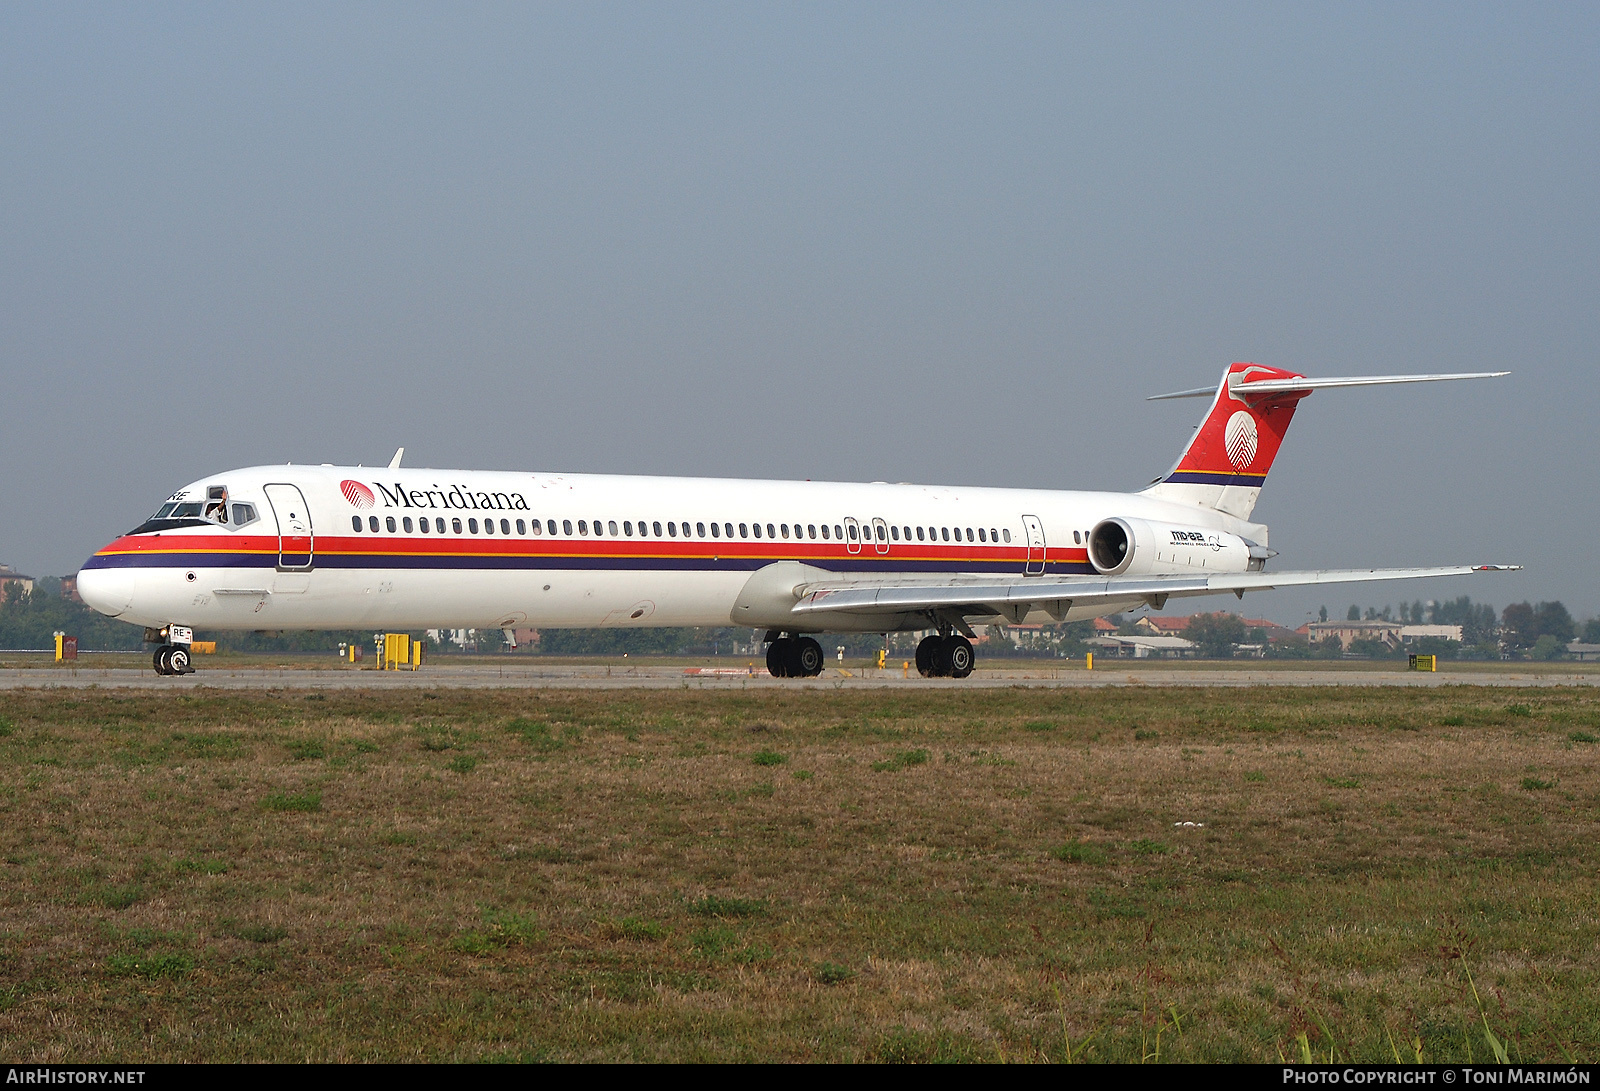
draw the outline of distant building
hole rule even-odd
[[[1344,650],[1348,650],[1352,642],[1377,640],[1390,648],[1400,647],[1402,625],[1398,622],[1376,620],[1368,621],[1346,621],[1312,622],[1306,628],[1309,641],[1314,644],[1337,638]]]
[[[1155,636],[1183,636],[1191,620],[1191,616],[1145,616],[1135,621],[1135,626],[1140,632]],[[1292,638],[1294,634],[1291,630],[1268,619],[1239,618],[1247,630],[1262,629],[1270,643]]]
[[[1582,661],[1600,660],[1600,644],[1594,644],[1578,642],[1572,642],[1567,645],[1567,653],[1574,659]]]
[[[1191,619],[1187,616],[1176,617],[1162,616],[1145,616],[1138,619],[1133,626],[1142,633],[1154,636],[1181,636],[1188,626]]]
[[[1180,658],[1194,653],[1196,645],[1183,637],[1148,635],[1112,635],[1090,637],[1085,643],[1100,649],[1102,655],[1138,658]]]
[[[77,584],[78,578],[76,574],[61,577],[60,593],[63,598],[81,604],[83,600],[79,594]]]
[[[0,564],[0,601],[13,594],[31,593],[35,582],[33,577],[16,572],[11,566]]]
[[[1399,634],[1402,642],[1409,644],[1419,639],[1432,638],[1458,642],[1463,642],[1463,625],[1438,625],[1416,624],[1402,626]]]

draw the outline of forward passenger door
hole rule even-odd
[[[267,484],[264,489],[277,522],[279,538],[278,570],[304,571],[313,568],[314,544],[311,517],[303,495],[296,485],[284,483]]]

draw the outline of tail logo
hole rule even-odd
[[[375,503],[375,497],[372,491],[365,485],[357,481],[345,479],[341,482],[340,487],[343,495],[351,505],[359,509],[365,509],[373,507]],[[1254,441],[1252,436],[1252,451]]]
[[[1249,412],[1241,410],[1236,412],[1230,417],[1225,430],[1225,446],[1228,458],[1235,468],[1242,471],[1246,469],[1254,459],[1258,445],[1258,434],[1256,422]]]

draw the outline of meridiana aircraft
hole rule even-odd
[[[271,465],[202,478],[172,494],[147,521],[95,553],[78,574],[78,592],[97,611],[145,626],[158,674],[189,674],[193,630],[736,626],[766,630],[768,669],[779,678],[820,674],[824,655],[811,633],[934,630],[917,648],[917,668],[926,676],[966,677],[974,668],[973,623],[1083,620],[1182,597],[1298,586],[1452,575],[1517,567],[1505,565],[1269,572],[1268,528],[1249,518],[1299,401],[1316,389],[1489,377],[1508,373],[1315,378],[1271,367],[1235,362],[1216,386],[1158,397],[1212,397],[1206,416],[1172,469],[1142,492],[1127,494],[873,483],[788,482],[413,469],[400,467],[402,449],[386,469]]]

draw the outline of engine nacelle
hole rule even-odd
[[[1105,575],[1137,575],[1260,571],[1273,552],[1243,537],[1213,529],[1133,518],[1112,517],[1102,521],[1089,533],[1088,558],[1098,572]]]

